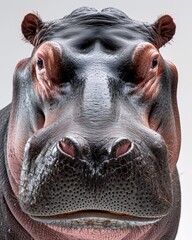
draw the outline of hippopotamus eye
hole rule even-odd
[[[152,61],[151,68],[154,69],[158,64],[158,59],[156,58],[155,57]]]
[[[44,68],[44,63],[42,59],[40,58],[38,58],[37,61],[37,65],[39,69],[40,70]]]

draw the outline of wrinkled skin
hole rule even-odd
[[[74,239],[101,240],[140,240],[175,239],[180,215],[180,199],[179,180],[176,167],[180,145],[180,128],[176,97],[177,81],[177,71],[175,66],[162,58],[159,49],[171,39],[175,32],[175,25],[172,18],[167,15],[161,17],[153,24],[141,23],[128,18],[124,13],[112,8],[98,12],[94,9],[82,8],[62,19],[50,22],[44,22],[37,16],[33,14],[26,15],[22,23],[22,31],[27,41],[34,45],[34,49],[30,57],[19,62],[14,73],[14,86],[12,103],[0,112],[1,125],[0,136],[1,145],[0,166],[1,172],[0,239],[70,240]]]

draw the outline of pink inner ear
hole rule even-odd
[[[73,158],[75,157],[75,153],[73,147],[72,147],[68,144],[62,141],[60,141],[59,144],[59,146],[63,152]]]
[[[126,143],[122,145],[117,148],[116,153],[116,158],[120,157],[121,156],[128,152],[131,147],[131,144],[130,143]]]

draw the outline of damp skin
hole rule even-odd
[[[34,48],[30,56],[17,64],[13,79],[13,99],[12,104],[0,112],[2,122],[1,135],[2,147],[5,138],[6,145],[3,154],[2,168],[4,170],[2,190],[3,200],[2,208],[5,213],[2,217],[3,224],[0,224],[0,236],[12,239],[19,235],[22,239],[47,240],[57,239],[122,240],[136,240],[175,239],[179,222],[180,204],[179,180],[176,167],[180,146],[180,128],[176,97],[177,83],[177,71],[174,64],[164,59],[161,53],[161,47],[171,40],[175,32],[175,23],[170,15],[164,15],[151,24],[139,22],[131,19],[119,10],[110,8],[99,11],[89,8],[80,8],[62,19],[45,22],[37,15],[30,13],[25,16],[21,25],[23,36]],[[11,221],[10,232],[6,231]]]

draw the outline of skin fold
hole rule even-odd
[[[0,111],[0,147],[0,239],[5,240],[108,240],[175,240],[180,216],[180,186],[176,165],[179,155],[181,138],[179,116],[177,105],[177,70],[174,64],[164,59],[159,49],[173,38],[176,27],[172,17],[165,15],[152,24],[140,22],[131,19],[121,11],[113,8],[104,9],[100,12],[91,8],[80,8],[61,19],[44,23],[38,15],[28,13],[20,26],[25,39],[35,47],[30,57],[22,60],[17,64],[13,78],[13,96],[11,104]]]

